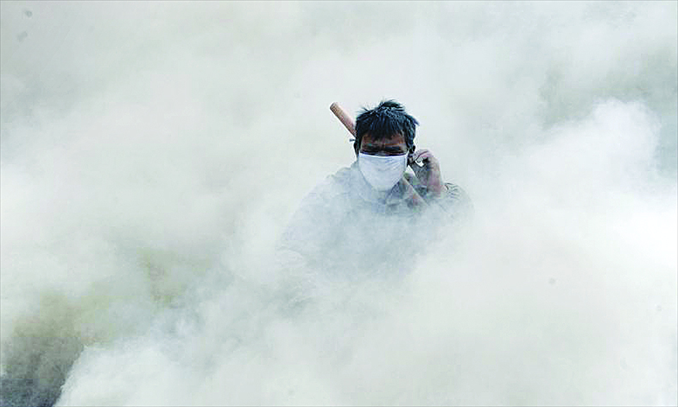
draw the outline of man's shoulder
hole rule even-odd
[[[304,200],[308,201],[333,201],[347,195],[350,191],[353,176],[351,167],[343,167],[333,174],[327,176],[311,190]]]
[[[465,203],[471,205],[471,201],[470,197],[464,189],[457,185],[452,183],[447,182],[445,185],[446,189],[446,193],[449,199],[456,201]]]
[[[471,199],[468,193],[458,185],[447,182],[445,184],[445,191],[440,203],[446,212],[448,212],[454,219],[459,220],[463,219],[470,220],[474,215],[474,207]]]
[[[342,186],[347,186],[350,184],[353,177],[355,168],[352,166],[350,167],[343,167],[333,174],[329,175],[326,179],[332,182]]]

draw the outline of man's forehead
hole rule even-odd
[[[387,137],[383,137],[376,140],[374,140],[370,134],[366,133],[362,140],[363,144],[376,145],[398,145],[405,142],[405,138],[402,134],[398,133],[392,135]]]

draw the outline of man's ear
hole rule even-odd
[[[415,151],[415,147],[414,145],[409,149],[408,153],[408,157],[407,159],[408,165],[411,165],[413,162],[412,158]]]

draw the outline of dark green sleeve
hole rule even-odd
[[[445,190],[440,198],[435,199],[434,201],[429,203],[437,206],[445,212],[454,223],[470,221],[473,218],[474,210],[472,202],[468,194],[459,186],[451,183],[445,183]]]
[[[455,184],[451,183],[445,183],[445,190],[440,198],[432,198],[428,195],[427,190],[413,174],[406,173],[405,177],[415,189],[429,204],[434,206],[437,212],[443,211],[447,217],[453,221],[458,222],[471,220],[474,214],[474,210],[472,202],[469,196],[462,188]]]

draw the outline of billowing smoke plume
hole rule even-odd
[[[515,405],[674,405],[678,402],[677,299],[677,5],[673,2],[484,3],[480,2],[299,2],[116,3],[2,2],[1,7],[1,332],[2,405],[450,404]],[[419,256],[413,271],[398,279],[375,278],[323,285],[314,298],[300,298],[294,271],[277,266],[274,244],[303,196],[328,175],[355,160],[349,136],[327,109],[336,100],[352,113],[386,98],[397,98],[421,123],[415,143],[438,156],[445,180],[461,185],[473,199],[476,217],[466,229],[453,229]]]

